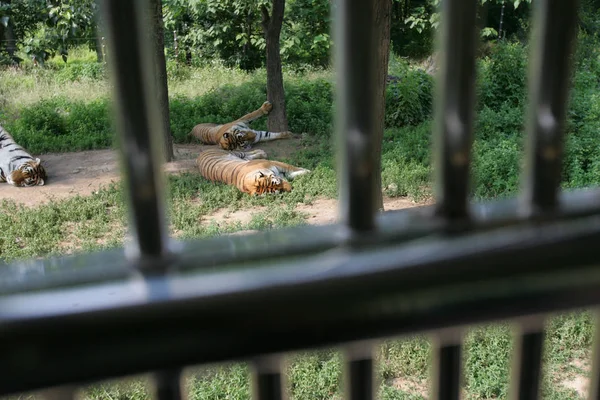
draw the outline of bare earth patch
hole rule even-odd
[[[591,368],[588,360],[575,359],[568,364],[577,372],[566,374],[566,376],[559,380],[560,385],[568,389],[576,391],[580,398],[583,399],[587,397],[590,383],[589,375]]]
[[[0,184],[0,201],[4,199],[13,200],[26,206],[34,206],[79,195],[90,195],[101,187],[120,180],[120,169],[117,152],[111,149],[76,152],[43,154],[39,156],[44,164],[49,176],[47,185],[30,188],[16,188],[7,184]],[[175,161],[168,163],[164,166],[165,173],[172,174],[196,171],[195,159],[204,146],[199,144],[174,144]],[[270,158],[285,158],[300,145],[300,137],[281,141],[277,141],[261,144],[260,148],[264,149]]]
[[[426,399],[428,398],[428,385],[427,380],[410,377],[398,377],[391,380],[390,384],[397,389],[405,393],[415,396],[420,396]]]
[[[27,206],[34,206],[79,195],[89,195],[101,188],[120,180],[120,168],[116,151],[109,149],[66,153],[52,153],[39,156],[45,165],[49,175],[47,185],[30,188],[16,188],[4,183],[0,187],[0,200],[9,199]],[[316,225],[332,223],[337,220],[337,199],[317,199],[311,204],[298,204],[296,210],[308,214],[307,223]],[[174,174],[197,171],[194,160],[204,146],[199,144],[174,144],[175,161],[165,164],[164,169],[167,174]],[[253,215],[265,209],[256,208],[251,210],[235,210],[221,209],[203,218],[203,222],[208,224],[225,222],[229,224],[238,222],[246,226],[251,220]],[[261,143],[260,148],[264,149],[270,158],[284,159],[288,157],[302,145],[298,134],[295,138],[265,143]],[[384,198],[385,211],[395,210],[417,206],[418,204],[403,198]]]

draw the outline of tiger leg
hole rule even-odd
[[[248,123],[268,114],[269,114],[272,109],[272,105],[269,101],[265,101],[262,106],[258,109],[250,113],[243,116],[235,121],[236,122],[241,122]]]
[[[245,151],[230,151],[230,154],[232,154],[239,158],[247,160],[262,159],[266,159],[267,155],[265,151],[260,149],[255,149],[257,150]]]
[[[285,163],[278,161],[269,161],[271,166],[277,170],[273,172],[280,173],[284,173],[287,178],[292,179],[298,176],[306,174],[312,172],[309,170],[304,168],[298,167]]]
[[[280,139],[291,138],[293,137],[292,133],[288,131],[280,132],[274,132],[264,131],[252,130],[256,135],[253,143],[255,144],[259,142],[266,142]]]

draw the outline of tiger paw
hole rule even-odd
[[[269,101],[265,101],[261,107],[262,110],[264,114],[266,114],[270,113],[273,107],[273,106]]]
[[[281,132],[281,138],[293,138],[294,136],[294,134],[292,132],[288,131],[283,131],[285,132]]]
[[[298,176],[307,174],[311,172],[310,170],[306,169],[301,169],[303,170],[295,171],[289,174],[289,178],[292,179],[296,178]]]

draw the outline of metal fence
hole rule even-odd
[[[468,192],[475,78],[476,0],[443,0],[439,86],[435,134],[436,205],[402,212],[374,214],[368,191],[374,187],[374,167],[370,154],[374,73],[370,3],[363,0],[340,0],[337,5],[338,120],[336,130],[341,143],[340,188],[341,224],[316,227],[301,227],[240,237],[222,237],[182,243],[169,241],[164,217],[160,149],[161,127],[152,76],[152,52],[144,39],[143,1],[104,0],[103,5],[112,65],[123,174],[129,191],[131,239],[124,252],[114,251],[75,257],[22,262],[5,267],[0,282],[0,395],[56,387],[67,388],[53,393],[56,398],[72,398],[71,387],[98,380],[148,372],[153,373],[157,399],[180,399],[183,367],[225,360],[246,360],[253,365],[253,396],[262,400],[284,397],[279,356],[289,351],[335,345],[345,349],[346,399],[375,398],[372,341],[391,336],[428,331],[435,337],[432,399],[459,399],[462,331],[469,324],[511,318],[521,327],[515,352],[511,390],[514,399],[538,399],[545,314],[599,304],[600,300],[600,190],[560,191],[562,137],[570,74],[570,57],[577,19],[577,4],[562,0],[535,0],[526,153],[521,196],[487,203],[469,203]],[[599,354],[596,350],[590,399],[598,399]]]

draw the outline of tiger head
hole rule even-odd
[[[251,184],[250,194],[255,194],[260,195],[270,193],[274,193],[291,192],[292,188],[290,183],[286,180],[276,175],[271,171],[266,169],[257,171],[253,175],[253,180]]]
[[[241,129],[237,127],[233,127],[233,128],[224,133],[223,134],[219,142],[221,148],[228,151],[235,150],[240,148],[246,150],[251,148],[251,146],[254,142],[256,135],[253,131]]]
[[[44,185],[47,178],[47,174],[44,168],[41,164],[40,159],[36,158],[35,160],[28,161],[21,165],[15,170],[7,176],[7,182],[17,187],[29,187],[38,185],[40,186]]]

